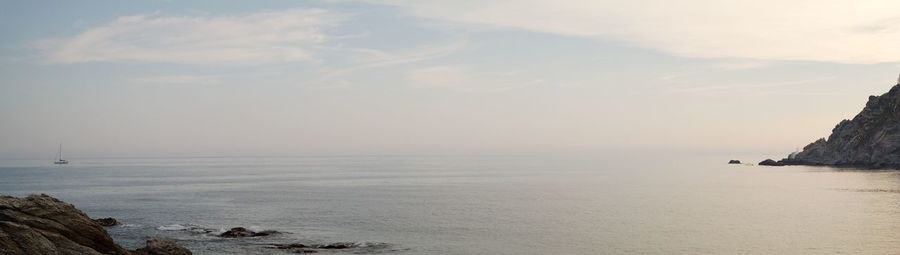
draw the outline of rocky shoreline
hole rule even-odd
[[[8,255],[29,254],[45,254],[74,255],[78,254],[153,255],[191,255],[190,251],[171,240],[163,239],[151,239],[146,242],[146,246],[135,250],[127,250],[115,243],[99,222],[112,223],[105,219],[95,221],[72,205],[47,195],[41,194],[21,198],[0,195],[0,249],[0,254]]]
[[[125,249],[114,242],[104,227],[114,227],[122,224],[118,220],[111,218],[91,219],[83,212],[69,204],[45,194],[33,195],[22,198],[0,195],[0,255],[52,254],[65,255],[88,254],[133,255],[189,255],[193,253],[173,239],[150,239],[146,241],[145,246],[134,250]],[[315,253],[328,250],[367,251],[384,251],[391,246],[385,243],[367,243],[339,242],[322,244],[290,242],[288,243],[269,243],[259,248],[277,250],[281,252],[300,253]],[[242,227],[235,227],[220,233],[210,229],[202,229],[203,233],[225,239],[252,238],[264,238],[285,233],[272,230],[255,231]]]
[[[870,96],[863,110],[852,119],[842,121],[835,126],[830,136],[816,140],[803,148],[802,151],[796,152],[779,161],[769,159],[760,163],[760,165],[776,166],[793,165],[825,166],[859,168],[868,169],[900,169],[900,78],[898,83],[887,92],[879,96]]]

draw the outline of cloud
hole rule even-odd
[[[746,95],[750,94],[763,95],[767,95],[772,93],[781,88],[791,87],[794,88],[802,86],[815,88],[815,86],[836,79],[832,76],[798,80],[775,81],[765,82],[752,82],[721,85],[722,84],[708,85],[691,84],[684,86],[669,87],[669,92],[680,93],[709,94],[715,95],[728,94],[741,94]],[[796,93],[796,89],[792,92]]]
[[[859,64],[867,64],[900,61],[900,50],[895,46],[900,37],[900,13],[900,2],[891,0],[852,1],[848,0],[738,0],[732,1],[710,0],[652,0],[642,1],[620,0],[571,0],[567,1],[545,0],[493,1],[460,0],[454,1],[371,0],[369,2],[398,6],[417,16],[488,28],[515,29],[617,42],[655,50],[678,56],[702,58],[740,58],[766,60],[793,60]]]
[[[352,64],[347,66],[328,68],[324,68],[318,72],[318,76],[317,80],[313,82],[321,87],[347,87],[352,83],[345,79],[354,73],[366,70],[413,63],[445,57],[450,54],[464,50],[468,45],[468,41],[460,39],[461,40],[452,40],[447,43],[435,45],[427,45],[416,48],[398,52],[389,52],[380,50],[363,48],[336,48],[331,50],[342,52],[349,52],[354,53],[357,60]]]
[[[469,68],[463,66],[451,65],[438,65],[419,68],[410,70],[407,75],[407,81],[411,87],[418,88],[437,88],[454,90],[471,93],[494,92],[504,91],[529,86],[543,83],[543,80],[537,79],[530,80],[516,72],[483,72],[473,71]]]
[[[457,86],[464,85],[469,82],[467,71],[460,67],[456,66],[436,66],[432,67],[426,67],[412,70],[408,75],[408,79],[413,86],[422,87],[438,87]]]
[[[168,85],[181,84],[204,85],[208,85],[217,84],[221,83],[221,79],[216,76],[190,75],[165,75],[161,76],[152,76],[139,78],[132,80],[132,82],[142,84],[164,84]]]
[[[178,17],[155,15],[122,16],[111,22],[93,27],[71,37],[42,40],[35,45],[42,50],[44,60],[54,63],[110,62],[135,62],[213,64],[252,64],[311,60],[317,47],[324,43],[328,37],[322,31],[344,20],[342,16],[324,10],[314,9],[296,9],[272,12],[264,12],[240,16],[198,17]]]

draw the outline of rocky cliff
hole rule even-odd
[[[32,195],[25,198],[20,198],[0,195],[0,255],[27,254],[55,254],[59,255],[92,254],[156,254],[163,255],[167,254],[176,255],[191,254],[191,252],[169,240],[149,240],[146,247],[133,251],[126,250],[115,243],[102,226],[72,205],[46,195]]]
[[[828,138],[820,139],[804,147],[802,151],[791,155],[779,162],[788,165],[817,165],[840,166],[872,168],[900,168],[900,80],[897,84],[886,93],[880,96],[870,96],[863,110],[851,120],[844,120],[837,124]]]

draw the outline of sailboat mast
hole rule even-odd
[[[62,158],[62,145],[60,142],[59,147],[59,149],[57,154],[57,158],[54,162],[54,164],[62,165],[64,164],[68,164],[68,161],[63,159]]]

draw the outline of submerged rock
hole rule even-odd
[[[314,246],[315,248],[322,249],[344,249],[353,248],[357,246],[355,243],[347,242],[336,242],[338,243],[334,243],[323,245],[318,245]]]
[[[166,239],[154,239],[146,241],[145,247],[136,250],[131,253],[134,255],[192,255],[191,251],[175,243],[174,241]]]
[[[322,244],[314,244],[306,245],[301,243],[279,244],[273,244],[271,248],[284,250],[288,250],[294,253],[314,253],[319,252],[316,250],[336,250],[357,248],[361,247],[360,244],[351,242],[334,242],[336,243]],[[388,245],[381,243],[377,243],[374,248],[384,248]]]
[[[213,233],[219,231],[216,229],[208,228],[189,224],[185,225],[177,224],[166,225],[157,227],[156,230],[169,231],[184,231],[197,234],[208,234]]]
[[[394,251],[403,251],[409,249],[395,249],[390,243],[374,242],[334,242],[336,243],[313,244],[294,243],[284,244],[272,244],[266,248],[283,250],[287,252],[298,253],[309,253],[324,252],[328,253],[341,251],[342,253],[367,254],[384,253]]]
[[[293,249],[306,248],[309,246],[299,243],[293,243],[289,244],[273,244],[274,248],[279,249]]]
[[[727,163],[730,164],[741,164],[741,161],[739,160],[731,160]]]
[[[280,232],[273,230],[263,230],[265,231],[256,232],[254,236],[267,236],[277,234],[281,233]]]
[[[275,244],[274,243],[273,248],[277,249],[286,250],[290,250],[290,252],[295,253],[317,253],[317,251],[316,250],[308,249],[312,247],[299,243],[292,243],[290,244]]]
[[[900,82],[886,93],[879,96],[870,96],[863,110],[851,120],[844,120],[837,124],[829,137],[817,140],[804,147],[802,151],[791,155],[780,162],[787,165],[818,165],[875,168],[900,168]]]
[[[116,219],[112,218],[102,218],[98,219],[94,219],[92,220],[102,226],[107,227],[115,226],[120,224]]]
[[[272,230],[267,230],[259,232],[255,232],[243,227],[235,227],[219,235],[219,237],[232,238],[248,237],[267,236],[279,233],[279,232]]]
[[[72,205],[47,195],[41,194],[20,198],[0,195],[0,254],[7,255],[43,254],[72,255],[90,254],[95,255],[103,254],[124,255],[131,253],[114,243],[112,239],[100,224],[90,218]],[[181,249],[165,249],[160,251],[187,251],[187,253],[166,253],[162,252],[137,254],[172,255],[190,254],[190,252],[174,243],[168,243],[166,247],[177,247]]]

